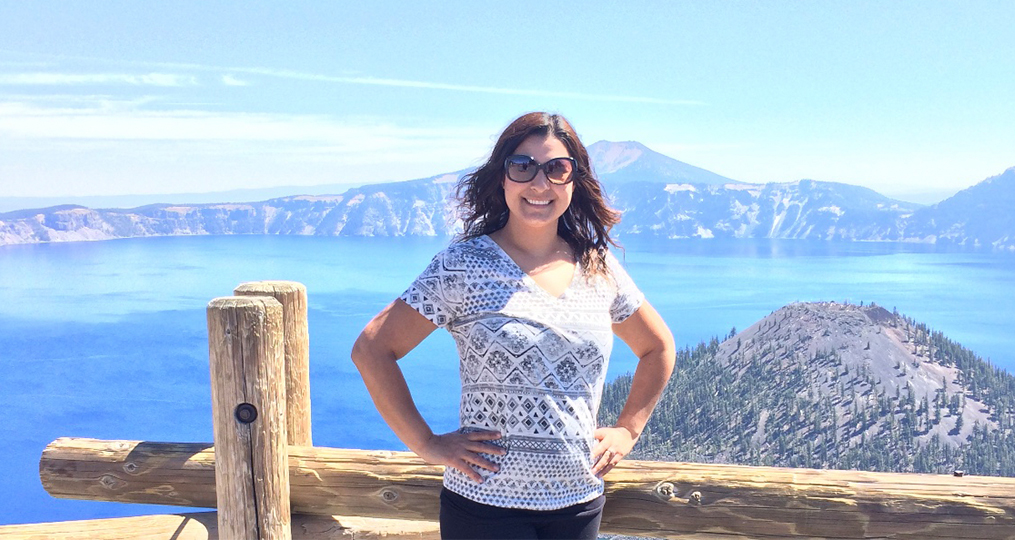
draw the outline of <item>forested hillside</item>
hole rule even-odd
[[[676,370],[632,457],[643,459],[908,472],[950,472],[961,469],[971,474],[1015,476],[1015,377],[944,336],[909,318],[873,305],[819,303],[787,305],[747,329],[678,352]],[[628,374],[606,386],[599,421],[605,425],[614,421],[624,403],[631,379]]]

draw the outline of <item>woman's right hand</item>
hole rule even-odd
[[[427,463],[451,467],[461,472],[477,483],[482,483],[483,477],[472,466],[494,472],[500,470],[498,465],[479,454],[504,455],[508,452],[505,448],[486,442],[501,439],[501,433],[496,431],[478,430],[465,433],[455,431],[441,435],[433,434],[416,453]]]

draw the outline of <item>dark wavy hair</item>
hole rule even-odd
[[[461,240],[473,238],[488,234],[503,228],[508,220],[509,212],[502,185],[505,176],[504,161],[529,136],[554,137],[562,142],[577,165],[573,178],[574,190],[570,205],[558,221],[558,235],[568,243],[584,271],[591,275],[607,274],[606,255],[609,244],[618,245],[609,235],[610,229],[620,221],[620,213],[607,205],[601,184],[593,172],[588,153],[570,123],[563,116],[542,112],[532,112],[515,119],[501,134],[485,164],[462,178],[457,185],[457,198],[464,225]]]

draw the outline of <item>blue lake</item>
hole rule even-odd
[[[268,279],[298,280],[308,286],[311,342],[311,385],[315,444],[322,446],[388,449],[403,448],[379,419],[348,357],[353,339],[370,317],[399,294],[442,246],[442,240],[232,236],[135,239],[103,242],[0,247],[0,406],[5,414],[0,427],[0,460],[6,467],[0,491],[0,524],[52,521],[183,511],[187,509],[52,499],[38,480],[38,460],[45,445],[61,436],[164,441],[212,441],[205,306],[212,297],[227,296],[241,282]],[[1015,372],[1015,254],[948,250],[913,245],[771,241],[656,241],[630,239],[622,256],[635,280],[671,326],[679,344],[689,346],[749,325],[789,302],[826,300],[875,302],[915,318],[1011,372]],[[421,411],[437,431],[457,428],[457,362],[452,340],[442,332],[433,335],[402,362]],[[620,345],[608,369],[611,378],[634,368],[634,357]]]

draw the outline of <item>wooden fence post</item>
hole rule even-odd
[[[270,297],[245,296],[217,298],[210,302],[207,309],[216,466],[215,477],[219,535],[230,540],[291,540],[290,495],[284,388],[283,319],[281,303]]]
[[[234,294],[238,296],[272,296],[282,304],[283,313],[287,431],[287,440],[289,445],[302,446],[312,446],[311,411],[309,365],[309,340],[307,308],[307,289],[302,283],[288,281],[260,281],[244,283],[236,287]]]

